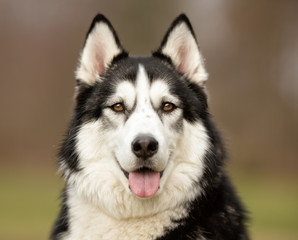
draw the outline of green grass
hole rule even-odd
[[[59,209],[59,193],[62,187],[62,181],[55,175],[54,170],[42,173],[31,171],[27,171],[17,173],[1,169],[0,174],[0,187],[1,191],[0,204],[0,239],[7,240],[37,240],[48,239],[49,233]],[[269,240],[294,240],[298,239],[298,194],[297,181],[289,179],[259,178],[255,176],[238,176],[233,176],[233,181],[236,185],[238,192],[250,213],[250,230],[252,239]]]
[[[43,174],[35,173],[27,174],[25,173],[17,174],[0,171],[0,187],[1,191],[0,206],[0,239],[7,240],[35,240],[48,239],[49,233],[55,218],[58,214],[59,196],[59,191],[62,185],[61,182],[54,172],[52,174],[48,173]]]
[[[268,177],[244,176],[233,177],[233,181],[237,188],[239,194],[243,200],[249,212],[250,221],[249,225],[252,239],[273,240],[277,239],[288,240],[298,240],[298,194],[297,179],[288,179]]]

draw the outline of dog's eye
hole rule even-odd
[[[122,103],[117,103],[111,106],[111,107],[113,111],[118,112],[123,112],[125,108],[124,109],[124,104]]]
[[[165,112],[170,112],[174,110],[176,106],[172,103],[168,102],[164,102],[162,105],[162,110]]]

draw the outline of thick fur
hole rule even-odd
[[[75,97],[76,101],[73,116],[59,155],[59,164],[66,182],[62,196],[63,200],[61,210],[52,232],[51,239],[59,240],[95,240],[99,239],[120,240],[168,240],[239,239],[244,240],[248,239],[245,224],[245,212],[223,168],[225,156],[223,145],[209,113],[205,85],[208,76],[205,69],[203,58],[199,50],[191,24],[184,14],[180,15],[172,24],[157,51],[147,57],[131,57],[123,48],[111,24],[104,16],[99,14],[94,19],[88,32],[76,72],[77,82]],[[131,174],[138,171],[153,172],[160,174],[158,190],[148,197],[141,197],[132,189]],[[149,157],[139,156],[132,146],[139,136],[149,136],[157,142],[158,146]]]

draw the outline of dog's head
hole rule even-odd
[[[166,34],[160,47],[149,57],[131,57],[123,48],[110,22],[103,15],[97,15],[89,29],[76,72],[77,82],[75,98],[76,102],[74,113],[68,134],[60,152],[60,163],[68,182],[69,187],[77,194],[114,217],[143,216],[179,206],[182,202],[190,201],[201,192],[199,183],[205,169],[205,156],[208,151],[210,143],[205,122],[208,117],[206,97],[204,88],[207,77],[202,58],[191,26],[186,16],[182,14],[175,20]]]

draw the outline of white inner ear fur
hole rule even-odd
[[[204,67],[204,61],[202,55],[200,54],[198,46],[195,39],[192,34],[186,23],[182,22],[176,26],[170,34],[165,45],[162,50],[162,53],[170,57],[179,72],[186,75],[190,80],[201,86],[203,86],[208,77],[208,75]]]
[[[85,45],[81,54],[79,65],[76,72],[76,78],[85,83],[89,85],[93,85],[96,81],[100,80],[99,75],[103,73],[106,69],[113,58],[121,52],[121,50],[117,44],[112,31],[108,25],[104,22],[99,22],[88,36]]]

